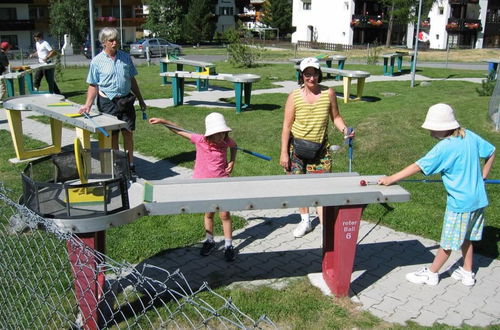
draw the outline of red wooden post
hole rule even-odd
[[[104,270],[97,267],[104,261],[92,250],[95,250],[103,253],[105,248],[105,231],[96,232],[81,234],[76,234],[84,244],[83,246],[67,241],[67,246],[69,259],[74,277],[75,294],[82,318],[83,325],[83,329],[90,330],[99,329],[100,321],[100,316],[98,304],[102,297],[105,279]]]
[[[362,212],[365,205],[355,205],[353,206],[331,206],[323,207],[323,254],[322,269],[323,277],[331,292],[337,296],[348,296],[355,255],[360,222]]]

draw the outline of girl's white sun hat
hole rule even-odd
[[[460,127],[460,125],[455,118],[453,108],[447,104],[442,103],[438,103],[430,107],[427,113],[426,118],[424,122],[421,127],[425,129],[436,131],[443,131],[452,130]]]
[[[209,136],[217,133],[224,132],[228,132],[232,129],[228,127],[222,114],[215,112],[213,112],[206,116],[205,121],[205,128],[206,126],[205,136]]]

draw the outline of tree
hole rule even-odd
[[[401,24],[405,25],[412,22],[416,22],[418,18],[418,14],[419,0],[380,0],[380,2],[388,8],[389,19],[386,40],[386,47],[390,47],[391,41],[392,30],[394,24]],[[422,13],[428,12],[435,0],[423,0]]]
[[[56,36],[60,43],[64,34],[70,34],[73,44],[78,44],[83,43],[88,32],[88,4],[87,0],[54,0],[50,2],[49,8],[50,24],[50,33],[54,36]]]
[[[278,28],[280,33],[284,35],[288,33],[293,32],[292,21],[292,1],[288,0],[265,0],[263,8],[263,15],[262,22],[266,25],[273,28]]]
[[[188,42],[197,43],[203,40],[211,40],[213,36],[216,27],[215,22],[215,15],[212,13],[213,7],[211,0],[191,0],[188,12],[184,20],[184,37]]]
[[[165,38],[172,42],[176,42],[181,38],[182,26],[182,9],[177,0],[145,0],[145,4],[148,5],[149,13],[147,16],[146,22],[142,27],[150,31],[156,36]]]

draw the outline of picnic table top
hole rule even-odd
[[[334,60],[338,61],[342,60],[346,60],[347,56],[341,55],[332,55],[317,59],[321,62],[325,62],[328,60]],[[299,63],[305,58],[296,58],[294,59],[289,59],[290,62]]]
[[[197,72],[181,71],[176,71],[172,72],[164,72],[160,73],[160,76],[172,77],[176,76],[184,78],[191,78],[217,80],[223,80],[233,82],[239,82],[248,83],[260,81],[261,77],[260,75],[252,74],[225,74],[223,73],[215,75],[210,75],[202,74]]]
[[[6,73],[2,75],[0,75],[0,78],[5,79],[17,79],[24,76],[27,73],[24,71],[19,71],[21,72],[16,72]]]
[[[125,122],[117,119],[116,117],[98,112],[94,107],[89,115],[90,119],[78,115],[80,105],[66,99],[63,95],[53,94],[37,94],[35,95],[27,95],[9,98],[3,101],[3,107],[8,110],[13,110],[20,111],[31,110],[71,125],[84,129],[93,133],[98,132],[98,126],[110,130],[115,130],[120,129],[126,126]]]
[[[181,58],[175,59],[169,59],[164,58],[160,59],[160,62],[165,63],[181,64],[185,65],[189,65],[197,67],[208,67],[215,66],[215,64],[208,62],[198,61]]]
[[[500,63],[500,59],[490,59],[492,58],[484,60],[483,61],[483,62],[494,63]]]

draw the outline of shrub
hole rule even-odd
[[[224,33],[225,38],[229,43],[227,47],[229,55],[229,60],[232,65],[238,67],[244,67],[249,68],[254,66],[256,62],[261,59],[264,51],[263,47],[253,42],[252,39],[244,36],[244,32],[241,28],[240,30],[229,30]]]
[[[481,83],[481,87],[477,87],[476,90],[479,96],[491,96],[493,93],[496,83],[496,78],[495,80],[492,74],[488,75],[487,79],[483,79]]]

